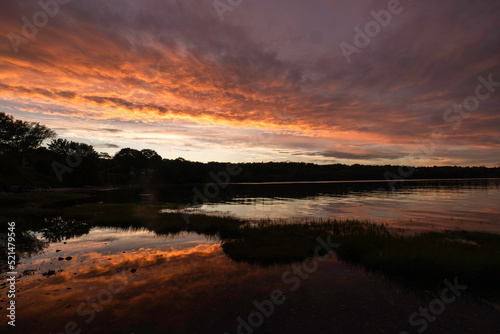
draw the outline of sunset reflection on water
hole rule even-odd
[[[325,328],[336,328],[337,333],[361,332],[366,329],[383,328],[393,331],[406,326],[406,317],[422,303],[419,298],[388,281],[376,279],[359,268],[351,267],[339,261],[335,256],[320,264],[318,269],[303,279],[297,291],[292,291],[290,282],[282,279],[283,274],[291,265],[274,265],[266,267],[233,261],[228,258],[217,241],[194,233],[183,232],[177,235],[161,236],[144,229],[93,228],[88,234],[51,244],[40,253],[22,259],[17,270],[23,274],[17,285],[20,290],[17,296],[17,333],[62,333],[69,324],[82,333],[237,333],[237,317],[246,317],[254,308],[253,301],[263,301],[275,289],[283,290],[286,300],[263,325],[263,333],[274,333],[283,330],[302,334],[307,328],[318,331]],[[486,331],[494,326],[497,313],[486,310],[462,299],[447,314],[451,317],[458,317]],[[363,314],[363,321],[353,321],[352,314]],[[480,313],[481,321],[470,315]],[[460,324],[450,326],[460,330]],[[341,325],[348,320],[348,328]],[[54,275],[43,275],[52,270]]]
[[[454,229],[500,233],[500,180],[491,180],[481,183],[470,181],[451,181],[441,184],[429,180],[429,184],[418,182],[410,182],[403,187],[390,192],[383,182],[375,182],[369,187],[364,188],[360,185],[352,188],[344,184],[323,184],[324,191],[311,192],[308,196],[286,196],[285,185],[275,185],[276,188],[283,187],[282,193],[277,190],[273,192],[273,196],[238,196],[219,202],[207,203],[200,207],[200,211],[229,213],[243,218],[279,218],[300,220],[334,218],[367,220],[387,223],[393,226],[417,230]],[[267,189],[274,186],[266,185]]]

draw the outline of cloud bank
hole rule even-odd
[[[446,136],[422,164],[497,165],[500,151],[500,86],[456,128],[442,116],[447,110],[475,93],[479,75],[500,82],[500,3],[493,1],[400,2],[401,11],[348,63],[340,47],[343,42],[355,45],[356,27],[362,29],[374,18],[372,13],[387,9],[388,1],[273,1],[244,1],[224,12],[222,21],[212,1],[73,1],[60,5],[54,16],[48,15],[44,26],[36,14],[43,9],[37,1],[9,1],[2,5],[0,28],[4,37],[0,45],[0,110],[57,128],[60,135],[78,140],[94,141],[110,148],[130,146],[141,148],[149,146],[168,158],[184,157],[195,160],[267,161],[292,160],[355,163],[404,163],[406,157],[422,149],[421,142],[429,139],[436,128],[442,129]],[[29,39],[22,31],[31,32],[27,21],[39,31]],[[16,46],[12,33],[28,40]],[[84,128],[102,129],[98,138]],[[48,0],[41,3],[55,4]]]

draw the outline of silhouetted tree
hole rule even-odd
[[[144,149],[140,151],[140,152],[145,159],[150,163],[156,163],[161,162],[162,158],[156,151],[149,149]]]
[[[71,141],[64,139],[58,139],[52,140],[52,142],[48,144],[48,149],[61,156],[65,156],[78,155],[84,157],[98,157],[99,155],[94,149],[92,145],[90,145],[83,143]]]
[[[129,148],[124,148],[117,152],[113,158],[113,162],[114,162],[118,165],[118,169],[123,173],[135,173],[138,168],[138,160],[141,156],[140,151],[135,149]]]
[[[10,150],[11,148],[11,138],[13,137],[14,133],[14,120],[12,116],[5,114],[7,113],[0,112],[0,149],[2,152],[6,152]]]
[[[92,185],[100,184],[101,182],[99,175],[100,168],[99,155],[92,146],[84,143],[69,141],[65,139],[55,139],[48,146],[49,150],[53,152],[58,156],[57,161],[52,162],[52,167],[60,182],[73,186]]]
[[[147,169],[153,169],[158,167],[162,160],[162,157],[158,153],[153,150],[149,149],[144,149],[140,151],[135,149],[129,148],[124,148],[117,152],[113,158],[113,161],[120,167],[118,167],[122,172],[129,173],[139,174]]]
[[[142,150],[141,151],[141,164],[140,168],[143,169],[153,170],[158,169],[162,161],[162,157],[155,151],[150,149],[144,149]]]
[[[56,136],[55,132],[44,125],[38,123],[21,121],[22,120],[16,120],[11,116],[0,111],[0,148],[4,151],[12,151],[21,154],[22,160],[22,166],[25,167],[25,156],[28,151],[40,147],[43,141]]]

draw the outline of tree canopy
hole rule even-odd
[[[55,137],[56,133],[44,125],[34,122],[28,122],[19,120],[15,120],[12,116],[2,112],[0,112],[0,148],[5,151],[12,151],[24,153],[31,149],[35,149],[41,146],[42,142],[47,139]]]
[[[92,145],[88,145],[88,144],[71,141],[64,139],[59,138],[51,141],[48,145],[49,150],[57,154],[62,156],[75,155],[79,155],[85,157],[98,157],[99,155],[94,149]]]

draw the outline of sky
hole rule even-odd
[[[124,147],[155,149],[164,159],[182,158],[195,161],[257,162],[264,161],[291,161],[356,164],[398,164],[420,166],[445,165],[500,165],[500,2],[496,0],[387,1],[347,0],[70,0],[11,0],[0,3],[0,110],[20,119],[45,124],[62,138],[92,144],[97,151],[113,154]]]

